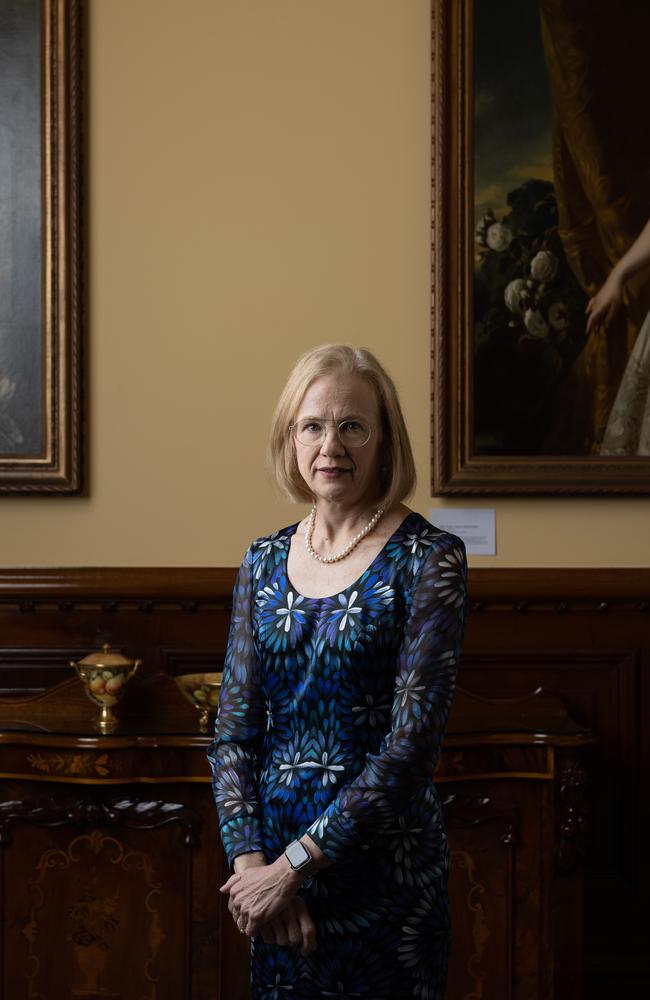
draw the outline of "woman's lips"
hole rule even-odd
[[[321,468],[316,471],[321,474],[327,478],[336,478],[345,474],[351,470],[340,468]]]

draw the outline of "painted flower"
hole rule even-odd
[[[533,279],[539,282],[549,282],[555,277],[558,267],[558,259],[554,254],[549,251],[539,251],[532,260],[530,266],[530,272]]]
[[[14,381],[5,376],[0,379],[0,404],[4,405],[11,400],[15,392],[16,385]]]
[[[500,253],[506,250],[512,241],[513,237],[512,232],[508,226],[502,223],[495,222],[487,228],[486,237],[486,243],[489,248]]]
[[[477,224],[475,230],[475,237],[480,246],[487,247],[487,231],[496,221],[496,217],[491,209]]]
[[[505,287],[504,296],[505,303],[510,312],[522,316],[526,308],[526,304],[530,297],[527,286],[526,280],[522,278],[516,278]]]
[[[569,327],[570,323],[569,311],[563,302],[553,302],[548,310],[548,320],[553,329],[559,332],[565,331]]]
[[[528,332],[532,337],[540,339],[548,336],[549,328],[540,311],[529,308],[525,311],[524,318],[524,323]]]

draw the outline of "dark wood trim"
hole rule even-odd
[[[139,598],[230,601],[237,571],[236,567],[64,567],[60,568],[0,568],[0,602],[28,596],[37,600],[49,600],[64,597],[71,599],[87,597],[114,597],[124,600]],[[476,568],[469,571],[469,592],[473,599],[494,601],[543,599],[636,600],[650,602],[650,569],[644,568]]]
[[[60,568],[0,568],[0,601],[26,596],[36,599],[47,600],[63,597],[71,599],[89,597],[115,597],[121,600],[145,598],[230,601],[237,568],[166,567],[64,567]]]

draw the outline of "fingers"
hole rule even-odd
[[[272,920],[272,924],[275,935],[276,944],[285,946],[289,944],[289,939],[284,919],[284,914],[281,914]]]
[[[240,873],[233,873],[225,883],[220,887],[219,891],[223,893],[229,893],[232,888],[241,877]]]
[[[277,944],[273,924],[273,922],[269,922],[262,926],[260,930],[260,934],[263,940],[267,944]]]
[[[601,325],[607,326],[610,320],[613,316],[617,306],[612,304],[607,308],[601,305],[597,304],[595,299],[591,299],[589,303],[586,312],[588,315],[588,320],[586,326],[586,332],[590,333],[597,327]]]
[[[307,955],[315,949],[316,945],[316,931],[315,926],[307,908],[303,900],[299,900],[303,905],[298,908],[298,921],[302,944],[301,950],[303,955]]]
[[[310,914],[303,900],[298,897],[291,902],[279,915],[262,925],[259,932],[266,943],[300,948],[301,954],[306,955],[313,951],[316,946],[316,929]]]
[[[284,913],[286,934],[288,939],[288,944],[294,947],[303,945],[302,929],[296,912],[292,909]]]

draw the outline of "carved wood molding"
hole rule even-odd
[[[173,823],[180,823],[184,829],[184,845],[194,847],[198,842],[198,833],[203,821],[196,812],[183,804],[162,800],[146,800],[114,796],[104,800],[95,797],[83,798],[57,795],[30,801],[11,800],[0,803],[0,846],[11,842],[12,829],[15,823],[26,823],[44,827],[75,826],[121,826],[133,829],[149,830]]]
[[[233,567],[93,567],[87,568],[0,568],[0,604],[13,604],[26,614],[48,606],[67,613],[79,604],[96,606],[105,612],[119,611],[123,608],[148,614],[164,604],[166,609],[193,613],[205,606],[229,608],[237,570]],[[506,568],[502,569],[470,569],[469,590],[472,611],[476,613],[495,610],[505,610],[520,613],[535,611],[560,614],[575,611],[605,613],[611,609],[650,613],[650,570],[643,568],[588,569],[580,568]]]
[[[449,793],[444,796],[442,802],[447,830],[467,830],[490,824],[493,836],[509,847],[515,847],[519,841],[520,816],[516,802],[505,803],[494,800],[485,794],[471,795],[461,795],[454,793]]]

